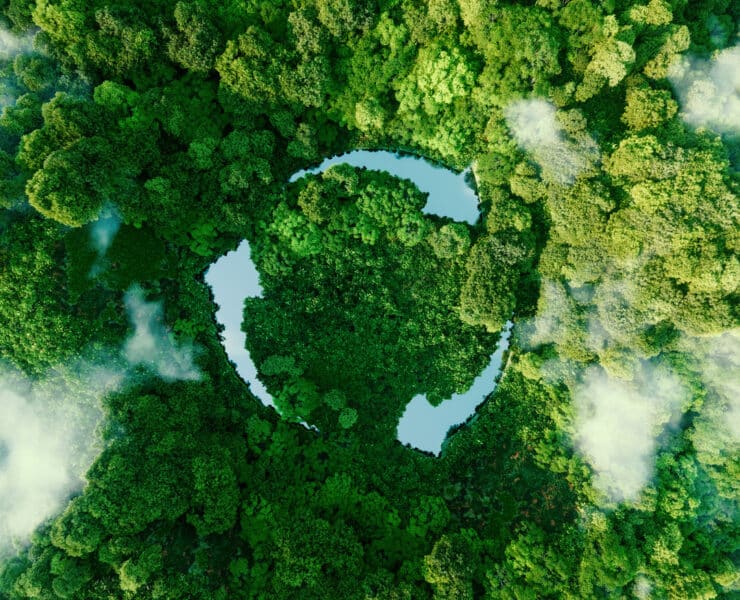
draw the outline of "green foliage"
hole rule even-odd
[[[4,215],[0,224],[0,310],[3,323],[13,326],[4,326],[0,342],[0,355],[4,360],[13,362],[24,369],[42,369],[72,356],[81,350],[84,342],[92,332],[72,325],[78,312],[73,309],[63,285],[63,272],[57,255],[62,235],[59,226],[39,218],[23,219],[16,216]]]
[[[151,373],[132,371],[119,391],[105,398],[104,449],[88,473],[86,487],[34,534],[30,546],[0,564],[0,596],[7,598],[151,599],[302,598],[730,598],[737,595],[738,448],[734,430],[738,267],[736,139],[683,125],[678,98],[666,80],[671,63],[686,50],[705,57],[731,44],[737,32],[738,8],[727,0],[677,1],[317,0],[157,1],[5,0],[3,41],[0,137],[0,359],[34,377],[53,369],[67,373],[70,411],[85,395],[75,371],[79,358],[100,360],[120,345],[130,331],[121,296],[134,283],[163,298],[166,326],[201,345],[202,381],[166,383]],[[680,410],[655,445],[654,475],[639,498],[604,510],[575,437],[573,391],[586,369],[597,366],[615,378],[634,378],[646,364],[664,366],[688,392]],[[358,146],[408,151],[474,173],[483,216],[474,227],[421,213],[426,198],[410,182],[342,165],[286,185],[291,173]],[[265,297],[246,301],[243,326],[252,356],[281,413],[262,407],[238,379],[221,348],[203,270],[240,239],[250,238]],[[395,430],[406,403],[419,392],[435,403],[467,387],[488,361],[504,322],[515,320],[512,344],[499,385],[470,421],[448,437],[439,458],[397,444]],[[570,148],[585,166],[572,181],[556,176],[573,158],[556,153],[547,169],[516,144],[503,114],[510,102],[528,97],[552,101]],[[114,206],[121,228],[103,251],[91,244],[92,228]],[[20,33],[36,26],[34,43]]]
[[[466,262],[467,278],[462,288],[460,298],[460,316],[463,321],[472,325],[483,325],[489,333],[499,331],[512,314],[515,304],[515,291],[519,275],[527,266],[529,258],[529,250],[522,242],[512,241],[505,241],[493,235],[487,235],[480,238],[472,248]],[[511,232],[506,232],[508,238]]]
[[[236,476],[229,467],[230,460],[227,454],[219,453],[214,456],[206,458],[200,457],[196,458],[193,463],[194,491],[193,503],[197,506],[202,506],[202,514],[192,512],[187,519],[194,525],[199,536],[204,537],[213,533],[222,533],[233,527],[236,521],[239,497]]]
[[[339,425],[344,429],[350,429],[357,422],[358,414],[356,410],[352,408],[343,408],[340,412],[338,419]]]
[[[443,536],[435,544],[431,554],[424,557],[423,571],[425,580],[431,584],[435,591],[435,598],[444,599],[473,599],[472,579],[474,568],[473,557],[464,537],[460,536]]]
[[[164,32],[167,39],[167,50],[170,58],[192,72],[205,72],[213,68],[216,57],[222,48],[221,35],[220,31],[210,19],[205,7],[197,3],[179,2],[174,6],[174,17],[176,24],[175,30],[166,28]]]
[[[156,238],[148,228],[138,229],[124,225],[117,232],[113,238],[110,245],[102,255],[93,244],[91,226],[72,230],[65,235],[67,288],[71,294],[78,298],[83,293],[98,285],[111,290],[124,291],[137,282],[155,281],[165,276],[164,263],[165,248],[161,241]]]
[[[649,88],[630,88],[627,93],[626,104],[622,119],[631,129],[638,131],[643,129],[657,127],[674,116],[677,110],[677,104],[666,90],[653,90]]]
[[[340,410],[339,425],[346,430],[356,424],[384,431],[393,430],[399,410],[416,393],[426,392],[435,401],[467,386],[484,361],[483,343],[490,349],[495,336],[483,333],[482,328],[452,320],[465,278],[474,284],[480,274],[465,268],[471,234],[468,225],[437,223],[420,213],[426,199],[408,183],[377,172],[344,170],[330,170],[318,177],[308,176],[294,185],[285,203],[281,201],[255,241],[254,257],[263,275],[264,299],[247,299],[244,328],[256,363],[285,415],[297,416],[317,424],[321,430],[333,429],[336,417],[325,409]],[[479,251],[488,260],[487,268],[512,281],[518,277],[519,262]],[[487,310],[504,317],[491,332],[497,332],[513,309],[513,297],[490,296]],[[395,397],[384,399],[383,404],[391,409],[378,411],[373,424],[364,414],[371,399],[386,389],[393,389]],[[307,337],[298,353],[294,342],[300,330]],[[334,397],[339,393],[353,403],[347,408]],[[343,282],[343,290],[336,289],[337,282]]]
[[[139,556],[135,559],[127,559],[121,566],[119,572],[121,590],[134,593],[145,584],[150,577],[162,567],[162,548],[158,545],[153,545],[148,548]]]

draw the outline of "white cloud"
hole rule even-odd
[[[18,35],[0,26],[0,59],[8,60],[19,54],[28,53],[33,52],[33,41],[36,33],[30,34]]]
[[[740,133],[740,45],[719,51],[710,61],[690,58],[683,56],[673,64],[669,72],[669,78],[680,100],[682,108],[681,115],[686,122],[695,127],[705,127],[721,133]]]
[[[91,242],[101,256],[105,254],[116,235],[121,225],[121,219],[112,211],[105,215],[101,214],[97,221],[92,224],[90,232]]]
[[[563,131],[556,119],[556,110],[554,106],[545,100],[533,98],[520,100],[508,106],[506,110],[507,123],[512,130],[517,143],[526,149],[532,151],[542,146],[555,146],[563,143]]]
[[[740,442],[740,329],[735,329],[709,339],[707,358],[703,364],[703,378],[707,386],[712,387],[724,403],[725,407],[723,422],[718,425],[733,437],[734,442]]]
[[[161,302],[146,302],[142,289],[134,285],[126,292],[125,303],[129,319],[134,331],[125,343],[124,350],[125,357],[132,365],[143,364],[153,368],[164,380],[198,380],[202,376],[194,363],[194,350],[191,346],[177,344],[172,334],[166,329],[163,320]]]
[[[643,575],[638,575],[635,579],[633,587],[633,593],[636,598],[640,600],[650,600],[653,586],[649,579]]]
[[[550,103],[542,99],[532,98],[515,101],[504,110],[507,124],[519,146],[531,155],[542,169],[543,178],[562,184],[571,184],[577,176],[589,168],[598,158],[598,148],[595,143],[588,135],[582,134],[577,144],[568,139],[564,128],[559,121],[556,108]]]
[[[80,360],[60,365],[33,381],[16,371],[0,367],[0,559],[28,542],[31,533],[47,519],[61,512],[71,496],[79,492],[84,486],[84,476],[101,450],[98,429],[103,417],[103,398],[121,387],[132,366],[144,363],[155,369],[164,380],[196,380],[201,376],[193,361],[193,348],[176,344],[163,324],[161,303],[146,302],[140,288],[134,287],[124,296],[133,331],[121,352],[104,353],[97,365]]]
[[[79,491],[84,485],[83,477],[100,449],[96,431],[102,417],[101,400],[105,394],[118,387],[122,379],[122,372],[79,364],[72,369],[79,385],[71,390],[69,383],[69,371],[61,369],[50,373],[39,381],[32,382],[20,374],[7,370],[0,371],[0,556],[13,550],[13,545],[26,544],[32,531],[48,518],[61,511],[71,495]]]
[[[545,381],[563,383],[570,389],[576,416],[569,428],[576,450],[593,467],[593,486],[602,492],[607,503],[635,500],[652,477],[659,437],[666,427],[675,426],[682,413],[693,400],[692,409],[699,411],[690,434],[701,460],[708,464],[721,464],[740,442],[740,329],[731,330],[712,336],[682,336],[674,348],[691,356],[707,394],[700,406],[676,373],[666,365],[656,367],[646,360],[641,360],[636,352],[626,351],[635,332],[634,327],[628,327],[619,318],[606,318],[633,299],[633,285],[629,277],[625,280],[605,278],[599,285],[570,289],[561,282],[546,280],[542,282],[537,316],[530,322],[519,342],[524,349],[534,349],[541,345],[555,342],[561,346],[559,358],[543,361],[538,372]],[[589,358],[583,351],[595,352],[601,363],[599,367],[583,365]]]
[[[687,390],[673,374],[665,368],[643,362],[633,381],[629,382],[611,377],[600,368],[590,367],[584,372],[581,382],[572,389],[576,412],[574,441],[577,449],[594,470],[593,484],[611,502],[632,501],[637,499],[642,489],[652,478],[657,439],[667,425],[679,416],[681,408],[687,397]]]
[[[104,269],[104,263],[102,260],[115,237],[121,225],[121,220],[116,211],[110,207],[105,207],[101,213],[97,221],[93,223],[90,229],[90,240],[93,247],[97,250],[98,256],[91,268],[88,277],[92,279],[98,276]]]

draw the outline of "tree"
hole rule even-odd
[[[463,321],[472,325],[484,326],[489,333],[499,332],[513,312],[515,304],[514,290],[519,274],[519,269],[525,265],[528,258],[528,250],[515,242],[502,242],[497,236],[482,236],[472,247],[466,263],[467,279],[461,291],[460,300],[460,316]]]
[[[163,550],[160,545],[152,545],[147,548],[137,557],[126,560],[121,566],[119,572],[121,591],[136,593],[143,585],[145,585],[150,577],[162,568],[162,554]]]
[[[334,37],[343,39],[356,30],[361,30],[366,28],[370,25],[372,17],[372,0],[317,0],[318,17],[321,22]]]
[[[144,23],[139,12],[134,9],[117,6],[98,9],[94,15],[97,27],[96,31],[88,37],[88,46],[86,56],[97,67],[106,72],[118,75],[142,67],[155,53],[157,46],[157,37],[153,30]]]
[[[61,598],[74,598],[78,593],[92,578],[92,570],[89,564],[85,561],[78,559],[65,557],[60,554],[55,554],[51,560],[50,570],[54,577],[51,588],[56,595]]]
[[[103,205],[110,196],[106,191],[113,191],[110,184],[109,165],[105,159],[113,153],[107,141],[102,138],[87,138],[77,142],[67,149],[52,152],[44,162],[44,168],[36,172],[27,183],[26,190],[30,204],[45,216],[66,225],[79,226],[94,220],[98,215]]]
[[[576,89],[575,99],[579,101],[584,101],[594,96],[605,84],[614,87],[627,76],[636,56],[631,44],[632,33],[626,28],[620,28],[616,16],[608,15],[603,19],[601,39],[590,48],[590,60],[584,70],[583,80]]]
[[[458,97],[463,97],[469,94],[475,80],[475,75],[470,63],[459,51],[448,52],[447,50],[432,48],[428,50],[425,48],[420,51],[415,68],[411,73],[407,84],[399,83],[399,88],[396,96],[399,102],[399,112],[415,112],[420,106],[427,115],[437,115],[440,111],[442,105],[449,105]]]
[[[255,26],[251,26],[235,40],[228,40],[225,50],[217,59],[216,66],[222,81],[222,85],[232,90],[248,102],[274,102],[280,89],[279,79],[287,52],[280,47],[276,47],[267,33]]]
[[[174,9],[175,29],[165,27],[163,31],[167,44],[168,54],[172,59],[191,71],[200,72],[207,72],[213,68],[217,56],[222,49],[221,33],[214,23],[210,19],[207,11],[200,4],[180,1],[176,4]]]
[[[470,541],[462,535],[450,536],[443,535],[434,545],[431,553],[425,557],[422,569],[425,580],[432,585],[435,591],[435,598],[463,600],[474,598],[472,582],[474,558],[470,546]]]
[[[673,16],[669,2],[665,0],[650,0],[647,5],[636,5],[630,8],[629,15],[632,20],[638,23],[654,26],[666,25],[672,22]]]
[[[664,77],[678,54],[707,55],[732,43],[738,11],[727,0],[667,1],[335,0],[161,1],[3,0],[0,67],[0,362],[25,371],[39,389],[53,389],[45,374],[65,380],[51,400],[72,411],[93,401],[85,365],[127,371],[121,389],[104,397],[103,449],[86,476],[88,485],[30,538],[30,545],[0,565],[1,598],[195,598],[349,598],[423,600],[433,597],[552,598],[713,598],[737,593],[737,527],[731,509],[738,495],[733,372],[737,318],[737,152],[732,138],[685,126]],[[635,501],[604,507],[577,444],[575,393],[588,368],[637,379],[650,366],[660,370],[656,387],[685,389],[684,413],[656,440],[655,476]],[[290,182],[290,173],[357,147],[401,149],[474,174],[483,217],[473,226],[422,213],[426,197],[408,182],[346,165]],[[244,328],[252,356],[280,411],[262,406],[235,373],[219,342],[212,297],[202,278],[209,263],[248,236],[266,291],[245,303]],[[396,441],[397,423],[409,399],[424,393],[433,404],[467,388],[487,363],[507,319],[513,322],[504,375],[473,417],[450,433],[438,458],[403,446]],[[134,281],[163,302],[162,319],[175,334],[199,345],[200,382],[164,381],[155,371],[124,365],[120,350],[130,328],[121,297]],[[553,101],[562,138],[528,162],[512,138],[503,114],[512,102],[532,98]],[[123,223],[103,254],[89,243],[100,213],[115,209]],[[0,371],[0,397],[17,379]],[[0,463],[15,450],[0,440]]]
[[[15,57],[13,69],[21,84],[31,92],[42,93],[49,93],[55,85],[60,75],[58,67],[53,60],[49,57],[39,54],[26,55],[22,54]]]
[[[502,107],[531,86],[532,82],[543,82],[561,72],[558,55],[561,45],[560,35],[550,13],[538,7],[527,8],[516,5],[494,8],[494,2],[487,1],[479,4],[491,6],[483,11],[483,15],[472,28],[475,42],[487,60],[480,79],[484,92],[490,94],[487,103]]]
[[[670,93],[665,90],[653,90],[645,86],[645,88],[628,88],[625,110],[622,116],[622,121],[635,131],[639,131],[643,129],[656,127],[669,120],[676,114],[678,107],[677,103],[672,98]]]

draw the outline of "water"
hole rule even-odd
[[[229,358],[236,366],[236,371],[249,386],[252,393],[268,406],[274,406],[273,399],[257,377],[257,370],[246,347],[246,335],[241,329],[244,299],[248,297],[261,297],[262,293],[257,270],[251,258],[251,251],[248,241],[243,240],[236,251],[232,251],[221,257],[209,268],[205,275],[205,281],[212,289],[218,308],[216,315],[217,321],[224,326],[222,343]]]
[[[427,203],[422,210],[426,213],[449,217],[455,220],[474,224],[479,217],[478,200],[474,190],[464,181],[469,169],[459,174],[444,168],[438,167],[423,159],[407,155],[402,156],[386,151],[375,151],[358,150],[326,159],[316,168],[299,171],[290,178],[291,183],[307,173],[319,173],[336,164],[346,163],[356,167],[363,167],[374,170],[386,171],[395,176],[413,181],[420,190],[429,194]]]
[[[237,249],[219,258],[206,272],[205,279],[212,289],[218,308],[216,318],[224,327],[223,344],[229,358],[235,363],[237,372],[250,387],[252,393],[268,406],[274,406],[273,400],[257,377],[257,370],[246,348],[246,336],[241,330],[244,297],[262,297],[258,273],[252,260],[248,241],[244,240]],[[356,151],[328,159],[308,172],[315,173],[322,172],[333,164],[346,163],[359,167],[386,171],[395,176],[410,179],[420,190],[429,193],[428,201],[423,210],[428,214],[434,214],[473,224],[479,217],[477,197],[465,181],[465,173],[459,174],[437,167],[422,159],[385,152]],[[436,407],[431,406],[424,395],[418,395],[410,401],[398,425],[397,436],[400,441],[420,449],[438,453],[450,427],[464,422],[495,386],[495,381],[501,370],[502,356],[508,346],[511,323],[507,323],[498,346],[488,366],[475,380],[470,389],[463,394],[456,394]],[[294,181],[304,175],[307,171],[299,171],[289,179]]]
[[[475,380],[470,388],[464,394],[456,394],[435,407],[430,404],[424,395],[417,395],[409,403],[398,424],[397,437],[403,444],[409,444],[416,448],[438,454],[450,427],[463,423],[474,413],[476,408],[495,389],[495,382],[501,371],[503,356],[508,347],[512,323],[508,322],[503,331],[496,350],[491,356],[489,364]]]

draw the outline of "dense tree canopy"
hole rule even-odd
[[[42,388],[50,376],[64,381],[53,403],[75,415],[87,385],[82,364],[122,370],[119,386],[103,395],[99,451],[83,490],[67,490],[61,512],[47,517],[28,540],[0,540],[0,598],[15,599],[440,598],[734,598],[740,589],[737,561],[739,484],[738,330],[738,128],[724,66],[736,56],[738,5],[727,0],[682,1],[308,0],[149,1],[3,0],[0,39],[0,401],[6,397],[6,365]],[[291,173],[353,148],[401,150],[425,157],[459,171],[471,166],[482,215],[473,226],[421,213],[426,198],[411,182],[344,165],[288,183]],[[280,412],[262,405],[238,377],[220,346],[212,296],[202,278],[207,266],[246,237],[251,243],[265,293],[245,303],[243,327],[261,376]],[[485,364],[509,318],[516,322],[505,370],[497,389],[466,424],[449,433],[439,458],[403,446],[394,438],[398,419],[410,397],[425,392],[434,403],[467,387]],[[190,348],[188,376],[168,376],[160,367],[168,350]],[[687,118],[685,98],[701,93],[707,114]],[[160,354],[147,364],[129,360],[136,343]],[[0,470],[10,453],[0,438]]]

